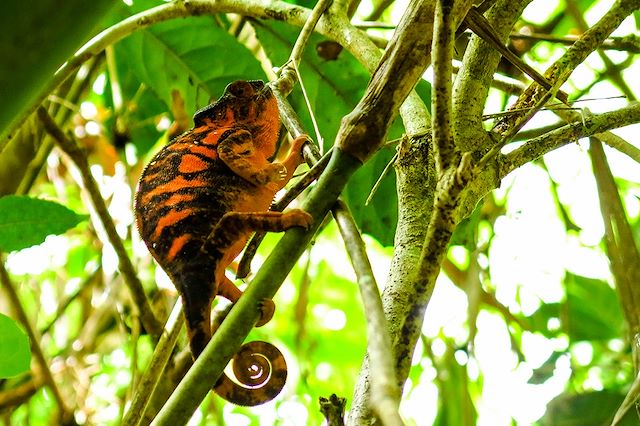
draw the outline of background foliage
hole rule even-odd
[[[407,424],[565,424],[600,425],[610,419],[626,394],[635,375],[627,326],[608,266],[597,192],[583,141],[553,153],[512,173],[457,230],[429,309],[401,408]],[[17,182],[4,184],[0,207],[0,248],[5,251],[0,323],[0,403],[5,424],[48,424],[54,422],[62,400],[79,424],[119,424],[136,384],[151,357],[156,342],[140,326],[136,309],[119,273],[117,259],[73,166],[33,121],[26,122],[22,137],[32,155],[21,164]],[[246,19],[224,14],[169,20],[135,32],[88,62],[46,101],[62,128],[71,132],[84,148],[116,229],[157,312],[165,318],[177,297],[169,281],[150,258],[133,225],[132,196],[140,172],[147,159],[168,140],[172,123],[189,120],[193,112],[221,94],[226,84],[237,79],[268,79],[287,59],[300,29],[279,21]],[[350,400],[366,348],[365,319],[354,275],[334,224],[327,223],[276,296],[277,313],[272,322],[249,336],[273,342],[285,352],[291,369],[286,389],[275,401],[253,409],[230,406],[211,394],[195,417],[193,424],[321,424],[317,398],[335,393]],[[326,149],[332,144],[342,119],[360,101],[370,75],[346,50],[327,58],[321,50],[327,39],[313,35],[299,70]],[[397,217],[394,173],[384,178],[368,206],[364,203],[394,152],[392,143],[357,172],[343,195],[364,234],[379,284],[385,283]],[[593,0],[554,2],[554,8],[535,0],[516,26],[521,33],[547,34],[553,40],[512,39],[510,47],[537,69],[543,70],[566,49],[559,38],[584,31],[578,17],[593,23],[611,4]],[[587,106],[593,112],[621,107],[627,100],[605,101],[604,97],[622,95],[634,100],[639,89],[637,47],[608,52],[612,65],[594,54],[567,85],[572,97],[597,98]],[[635,240],[640,236],[640,166],[611,149],[607,153]],[[162,2],[147,0],[116,4],[99,25],[103,28]],[[22,311],[36,334],[29,336],[48,366],[48,372],[25,350],[26,336],[17,325],[21,320]],[[309,132],[313,127],[298,86],[289,98]],[[511,99],[504,91],[493,89],[487,112],[503,111]],[[0,169],[20,164],[20,155],[8,157],[9,141],[0,142]],[[398,3],[381,13],[380,23],[397,23],[404,7]],[[255,271],[279,237],[269,235],[254,262]],[[638,12],[620,28],[620,35],[637,34],[640,18]],[[416,89],[428,106],[431,98],[426,79]],[[516,80],[524,77],[505,62],[501,73]],[[529,126],[535,130],[555,120],[543,114]],[[373,6],[363,1],[355,17],[363,21]],[[403,135],[402,123],[395,123],[388,136],[390,141]],[[388,39],[393,31],[382,26],[369,34]],[[637,146],[638,125],[622,134]],[[637,424],[639,416],[631,411],[624,424]]]

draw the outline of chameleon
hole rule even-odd
[[[301,149],[308,140],[307,136],[296,137],[282,162],[269,161],[276,153],[280,124],[278,104],[270,88],[260,80],[231,82],[217,101],[197,111],[193,117],[194,127],[173,139],[158,152],[145,167],[139,180],[135,203],[135,215],[138,229],[151,254],[168,275],[182,298],[191,354],[195,361],[211,338],[211,308],[213,299],[219,295],[235,303],[243,293],[225,274],[226,269],[243,249],[250,235],[255,231],[281,232],[292,227],[310,228],[312,216],[298,208],[283,212],[268,211],[276,194],[291,178],[295,169],[303,161]],[[276,346],[261,341],[246,343],[234,357],[233,370],[237,379],[248,386],[237,385],[224,372],[213,387],[218,396],[238,405],[253,406],[273,399],[284,386],[287,372],[284,358]],[[262,301],[257,327],[266,324],[274,315],[275,305],[271,299]],[[257,369],[269,377],[255,377]]]

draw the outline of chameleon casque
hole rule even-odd
[[[277,102],[270,88],[261,81],[235,81],[227,86],[222,97],[212,104],[196,112],[194,116],[194,127],[171,141],[150,161],[141,175],[136,196],[135,210],[138,229],[152,255],[168,275],[182,297],[191,352],[195,360],[211,338],[211,308],[213,299],[219,295],[235,303],[243,293],[225,276],[225,270],[242,250],[252,232],[261,231],[280,232],[295,226],[308,228],[313,220],[309,214],[297,208],[283,213],[268,211],[275,195],[290,180],[295,169],[302,162],[301,147],[308,140],[305,136],[295,139],[287,156],[281,163],[268,161],[275,155],[280,123]],[[274,398],[284,386],[287,372],[284,356],[270,343],[256,341],[245,344],[234,358],[233,369],[236,378],[250,387],[240,386],[223,374],[214,387],[215,392],[225,399],[239,405],[258,405]],[[261,327],[272,318],[275,306],[272,300],[264,300],[261,307],[261,316],[256,325]],[[256,369],[266,369],[268,377],[256,377]]]

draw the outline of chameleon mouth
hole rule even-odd
[[[259,80],[249,82],[256,91],[257,95],[262,99],[268,99],[272,97],[273,95],[272,90],[269,84],[265,84],[265,83]]]

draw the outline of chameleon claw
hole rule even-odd
[[[292,141],[291,146],[291,151],[293,152],[297,152],[301,151],[303,147],[307,142],[311,143],[311,139],[308,135],[304,134],[297,137]]]
[[[304,210],[300,209],[292,209],[283,213],[283,218],[286,222],[285,229],[293,227],[301,227],[306,230],[309,230],[314,221],[312,216]]]

